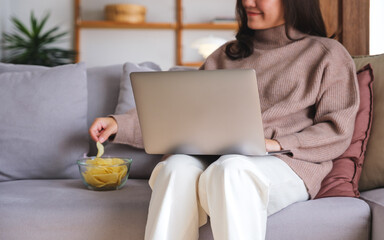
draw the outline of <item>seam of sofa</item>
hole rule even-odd
[[[373,226],[372,222],[373,220],[372,211],[370,208],[370,219],[366,227],[366,231],[368,232],[368,239],[372,239],[373,231]]]
[[[371,200],[367,199],[362,196],[359,198],[367,202],[367,203],[370,202],[368,203],[373,203],[377,205],[383,206],[384,208],[384,204],[376,201],[375,200]]]
[[[384,205],[378,203],[378,202],[365,199],[361,198],[365,201],[366,201],[370,208],[370,213],[371,211],[370,218],[370,223],[369,221],[370,227],[370,234],[369,239],[372,239],[373,235],[373,230],[374,212],[371,206],[371,203],[373,206],[373,204],[377,205],[384,206]]]

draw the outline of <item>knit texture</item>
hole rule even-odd
[[[288,149],[292,151],[292,156],[283,155],[279,157],[289,165],[303,180],[311,197],[315,197],[320,188],[322,181],[332,168],[332,160],[341,155],[349,146],[354,128],[354,123],[359,104],[358,86],[354,62],[349,54],[341,44],[335,40],[307,35],[293,29],[288,30],[290,38],[287,37],[284,25],[265,30],[257,30],[255,33],[253,54],[249,57],[238,60],[230,60],[225,53],[226,43],[210,55],[200,69],[204,70],[225,69],[255,69],[257,76],[265,138],[278,140],[283,149]],[[129,131],[118,131],[115,142],[126,143],[138,147],[143,147],[136,111],[132,111],[125,115],[115,117],[119,125]]]

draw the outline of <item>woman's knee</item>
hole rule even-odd
[[[246,170],[249,165],[249,161],[248,157],[243,155],[232,154],[230,155],[224,155],[222,156],[209,167],[216,172],[231,171],[239,171]]]
[[[254,164],[254,159],[247,156],[241,155],[223,155],[216,161],[208,167],[206,171],[201,175],[200,179],[203,179],[207,184],[211,183],[220,184],[224,184],[227,182],[223,179],[230,179],[234,180],[239,178],[244,179],[249,179],[253,182],[260,182],[261,185],[265,185],[269,181],[265,181],[266,178],[263,173],[261,169],[258,168],[257,164]]]
[[[156,183],[166,185],[171,181],[175,182],[191,183],[196,182],[203,171],[203,165],[198,159],[188,155],[176,154],[178,155],[171,155],[164,160],[158,163],[153,170],[150,177],[149,182],[150,187],[153,189]]]
[[[191,169],[198,169],[203,170],[207,167],[204,164],[204,162],[197,158],[193,156],[182,154],[173,154],[175,155],[171,155],[161,162],[167,170],[172,171],[187,171]]]
[[[202,173],[199,180],[199,195],[204,196],[202,199],[202,205],[205,211],[209,212],[208,205],[208,199],[213,196],[209,193],[216,189],[225,189],[225,191],[214,191],[220,194],[237,194],[240,188],[247,187],[252,191],[259,194],[268,192],[270,184],[269,180],[255,164],[253,164],[254,159],[243,155],[224,155],[208,167],[207,170]],[[265,203],[267,198],[263,197]],[[261,196],[266,196],[265,193]]]
[[[234,176],[238,176],[240,171],[241,172],[245,170],[246,160],[244,156],[240,155],[226,155],[222,156],[208,167],[201,175],[200,180],[204,182],[204,186],[206,184],[214,183],[212,182],[225,184],[224,178]]]

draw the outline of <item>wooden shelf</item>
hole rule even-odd
[[[81,29],[165,29],[169,29],[175,32],[175,39],[176,65],[180,65],[198,67],[202,65],[202,62],[183,62],[183,30],[237,30],[238,26],[236,22],[200,23],[183,23],[183,14],[182,0],[174,0],[176,4],[176,17],[175,22],[165,23],[152,22],[135,24],[122,22],[97,20],[83,20],[80,15],[81,4],[81,0],[74,0],[75,35],[75,50],[79,53],[80,51],[80,35]],[[75,61],[79,61],[80,58],[78,54]]]
[[[211,30],[236,30],[238,27],[237,23],[195,23],[193,24],[183,24],[182,27],[184,29],[191,29],[202,30],[206,29]]]
[[[184,66],[193,67],[199,67],[205,62],[184,62],[182,65]]]
[[[139,23],[135,24],[122,22],[108,21],[79,21],[77,24],[78,27],[83,28],[107,28],[134,29],[176,29],[176,24],[174,23]]]

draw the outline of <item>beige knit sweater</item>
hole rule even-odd
[[[332,168],[332,160],[342,154],[350,144],[354,128],[354,123],[359,104],[358,88],[355,67],[352,58],[341,44],[334,40],[306,35],[291,29],[289,34],[291,38],[300,40],[290,40],[286,35],[284,25],[270,29],[256,31],[254,43],[254,54],[247,58],[233,61],[228,58],[225,53],[225,45],[214,52],[206,61],[201,68],[207,70],[220,69],[255,68],[258,81],[263,121],[266,138],[278,140],[283,149],[291,149],[293,156],[278,156],[283,160],[302,178],[306,185],[311,198],[315,197],[321,186],[321,182]],[[139,148],[143,148],[142,137],[135,109],[124,115],[113,116],[117,121],[119,130],[113,142],[129,144]]]

